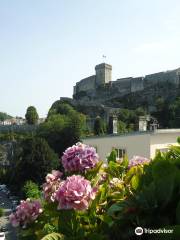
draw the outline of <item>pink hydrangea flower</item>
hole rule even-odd
[[[56,199],[58,202],[58,209],[68,209],[83,210],[88,209],[88,208],[90,201],[94,199],[97,190],[96,189],[91,187],[91,183],[83,177],[79,175],[71,175],[73,176],[67,178],[62,184],[56,194]]]
[[[134,167],[134,166],[147,164],[151,161],[149,159],[144,157],[138,156],[133,156],[133,158],[129,160],[129,163],[128,168]]]
[[[61,183],[61,179],[60,179],[63,174],[60,171],[52,170],[52,173],[51,174],[47,174],[46,179],[46,183],[44,183],[42,187],[43,187],[44,198],[49,202],[54,202],[55,200],[55,196],[56,192],[58,189]]]
[[[9,217],[10,221],[12,225],[12,226],[16,227],[20,226],[22,227],[26,227],[27,225],[28,224],[34,222],[42,212],[42,207],[39,201],[37,200],[32,200],[28,199],[25,201],[23,200],[21,201],[19,206],[17,206],[16,211],[16,212],[11,214]]]
[[[71,172],[75,172],[79,171],[80,172],[84,172],[89,169],[91,169],[95,167],[99,160],[99,157],[97,153],[96,154],[96,149],[94,148],[81,143],[77,143],[77,144],[70,147],[65,151],[62,157],[62,163],[65,170],[66,171]]]

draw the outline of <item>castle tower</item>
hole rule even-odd
[[[110,82],[111,80],[112,82],[112,66],[108,64],[104,63],[98,65],[97,64],[95,68],[96,74],[96,86],[103,85]]]

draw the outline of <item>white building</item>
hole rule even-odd
[[[4,126],[17,125],[24,125],[26,122],[26,120],[20,117],[15,117],[17,118],[11,118],[1,121],[0,120],[0,125]]]
[[[145,132],[137,132],[121,135],[115,135],[97,136],[89,137],[82,139],[83,143],[92,146],[96,148],[99,155],[102,160],[106,160],[105,159],[114,148],[117,152],[118,158],[122,158],[124,154],[128,154],[127,155],[129,159],[136,155],[142,156],[148,158],[154,158],[155,154],[159,150],[163,152],[167,151],[170,145],[177,145],[177,139],[180,135],[180,129],[163,129],[159,130]]]

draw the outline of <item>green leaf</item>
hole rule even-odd
[[[143,167],[139,165],[140,166],[135,166],[130,168],[130,169],[127,173],[125,178],[125,182],[127,183],[131,183],[129,182],[133,180],[131,179],[135,176],[139,176],[140,177],[143,173]]]
[[[62,233],[63,235],[64,233],[67,237],[71,237],[76,235],[77,231],[77,226],[78,228],[77,224],[78,224],[76,217],[76,212],[73,210],[61,210],[60,209],[59,214],[58,231]]]
[[[116,162],[117,154],[115,150],[112,150],[112,151],[108,157],[107,158],[108,163],[112,161],[112,162]]]
[[[152,182],[148,185],[143,187],[142,191],[139,194],[135,195],[136,201],[136,205],[145,210],[149,209],[153,209],[157,208],[157,201],[155,192],[155,188],[156,190],[154,182]]]
[[[153,239],[162,240],[160,239],[165,240],[179,240],[180,238],[180,225],[172,225],[174,226],[167,225],[169,226],[164,226],[164,228],[169,230],[173,230],[173,232],[168,234],[169,233],[165,234],[157,234],[156,238]]]
[[[129,161],[127,155],[125,155],[121,164],[123,166],[126,168],[128,167]]]
[[[98,162],[95,168],[88,170],[86,174],[85,173],[85,178],[89,180],[91,180],[96,177],[103,163],[103,161],[99,161],[101,162]]]
[[[87,236],[87,240],[108,240],[108,238],[107,237],[102,235],[102,234],[95,233],[91,233]]]
[[[63,235],[58,233],[53,233],[49,234],[42,238],[41,240],[64,240],[65,239]]]
[[[134,175],[131,180],[131,185],[134,190],[136,190],[138,188],[140,180],[138,175]]]
[[[180,200],[176,209],[176,220],[179,225],[180,223]]]
[[[155,189],[157,199],[159,204],[162,207],[166,206],[171,200],[173,192],[175,186],[176,172],[176,167],[170,163],[166,160],[160,160],[162,161],[155,162],[155,163],[152,168],[152,173],[154,180],[156,191]]]
[[[114,204],[108,209],[107,214],[110,216],[114,217],[114,215],[118,212],[122,211],[124,208],[125,204],[122,203],[124,202],[120,203],[116,203]]]
[[[117,177],[117,178],[121,177],[121,176],[124,172],[124,168],[121,164],[116,162],[110,161],[108,165],[108,167],[106,171],[111,177]]]
[[[165,160],[162,160],[154,162],[152,169],[152,173],[153,177],[155,180],[167,177],[168,179],[168,176],[173,175],[171,174],[175,175],[174,171],[176,170],[174,165],[173,165],[167,161]]]
[[[173,234],[174,238],[172,239],[176,239],[179,240],[180,238],[180,225],[175,225],[174,227],[173,225],[173,230],[174,230]]]

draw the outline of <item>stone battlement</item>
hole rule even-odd
[[[112,66],[108,64],[104,63],[100,64],[95,66],[95,75],[86,78],[76,83],[76,85],[74,88],[74,92],[73,94],[74,98],[81,93],[86,94],[96,99],[96,90],[97,88],[106,86],[110,89],[111,88],[115,89],[114,95],[118,94],[121,96],[131,93],[132,93],[144,90],[144,89],[152,86],[158,84],[169,83],[174,85],[178,87],[180,83],[180,68],[174,70],[156,73],[148,75],[144,77],[134,77],[136,78],[130,77],[117,79],[116,81],[112,81]],[[109,91],[110,94],[112,94],[112,91]]]

